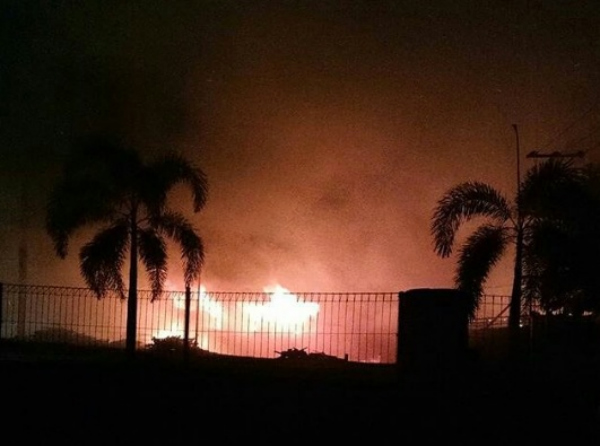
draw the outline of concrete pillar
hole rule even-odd
[[[461,365],[467,357],[469,340],[468,335],[468,324],[467,295],[455,289],[413,289],[399,293],[399,332],[397,357],[400,370],[439,371]]]

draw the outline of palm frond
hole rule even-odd
[[[560,254],[561,250],[560,245],[562,245],[569,232],[568,228],[562,222],[548,219],[536,219],[530,223],[525,232],[525,242],[526,248],[524,251],[524,256],[537,256],[546,257],[555,253]]]
[[[162,214],[160,219],[152,220],[155,227],[168,237],[174,240],[180,245],[181,251],[181,257],[184,264],[184,277],[185,285],[188,286],[199,277],[201,269],[204,263],[204,246],[201,237],[197,234],[189,221],[181,214],[174,212],[167,212]]]
[[[540,297],[543,293],[540,279],[544,270],[542,265],[536,261],[537,259],[533,257],[529,258],[528,257],[525,249],[523,260],[523,272],[522,291],[522,295],[524,302],[540,302]]]
[[[524,254],[524,268],[527,275],[525,283],[526,289],[531,286],[531,297],[539,301],[544,308],[551,310],[563,309],[574,304],[581,305],[587,309],[591,310],[597,307],[597,297],[600,290],[600,282],[596,264],[588,259],[597,258],[600,253],[600,240],[595,229],[590,233],[586,229],[581,230],[571,225],[558,224],[553,220],[542,220],[536,222],[529,230],[527,248]]]
[[[51,194],[46,210],[46,230],[52,241],[56,252],[62,259],[66,256],[68,248],[68,240],[76,230],[89,224],[106,222],[114,216],[118,198],[106,184],[86,179],[75,180],[65,179],[55,187]]]
[[[129,189],[137,183],[139,174],[143,168],[143,164],[138,152],[124,146],[122,142],[114,138],[99,134],[85,136],[77,141],[68,157],[64,174],[65,178],[78,179],[85,178],[110,184],[115,188],[119,190]]]
[[[469,306],[470,318],[474,317],[483,291],[483,286],[492,268],[498,261],[504,252],[508,243],[507,228],[500,226],[486,225],[480,227],[472,234],[468,237],[459,254],[458,266],[455,281],[457,288],[465,292],[472,298]]]
[[[547,279],[551,279],[555,272],[548,275],[551,259],[555,257],[554,253],[558,247],[563,244],[560,240],[564,239],[565,232],[562,228],[550,220],[537,218],[526,227],[524,238],[525,249],[523,251],[523,298],[527,301],[538,301],[547,309],[546,302],[544,302],[544,296],[548,298],[553,286]]]
[[[168,193],[175,185],[182,184],[189,186],[192,194],[193,206],[194,213],[200,211],[204,206],[207,200],[208,194],[208,181],[204,172],[200,169],[192,164],[182,156],[175,153],[171,153],[156,161],[148,165],[144,172],[146,180],[142,182],[140,194],[142,200],[150,211],[155,213],[163,210]]]
[[[518,203],[524,215],[537,217],[552,218],[567,214],[572,210],[576,210],[581,205],[580,201],[585,199],[585,176],[582,169],[578,168],[569,160],[551,158],[546,161],[535,165],[528,170],[522,183]]]
[[[141,160],[136,152],[122,147],[119,143],[97,135],[81,138],[68,155],[62,176],[52,192],[46,210],[46,230],[52,239],[56,253],[63,258],[67,255],[68,241],[74,231],[83,226],[95,223],[111,221],[115,216],[135,185],[141,166]]]
[[[167,275],[167,249],[166,244],[162,237],[154,230],[150,228],[139,229],[138,236],[140,257],[145,267],[150,279],[151,285],[152,296],[151,300],[153,301],[162,295],[164,283]]]
[[[433,215],[431,230],[434,240],[436,253],[444,258],[451,254],[456,234],[461,224],[476,217],[488,217],[500,222],[505,222],[511,218],[511,210],[507,201],[498,191],[486,184],[478,182],[465,182],[454,187],[445,194],[438,202]]]
[[[129,228],[126,220],[118,220],[115,224],[98,233],[90,242],[84,245],[80,251],[80,266],[81,272],[87,284],[99,298],[104,297],[109,290],[115,290],[121,298],[125,299],[124,286],[121,274],[129,242]]]

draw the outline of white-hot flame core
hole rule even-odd
[[[279,285],[272,287],[267,287],[263,290],[270,295],[270,301],[263,303],[262,302],[250,303],[244,306],[243,310],[249,317],[252,330],[257,331],[261,331],[265,329],[285,330],[297,333],[304,331],[304,324],[319,313],[319,305],[316,303],[298,301],[298,297],[287,289]]]
[[[178,337],[183,338],[184,336],[184,330],[182,329],[162,329],[157,331],[153,338],[160,339],[165,339],[171,337]]]
[[[207,292],[205,287],[201,285],[200,289],[199,304],[200,309],[211,317],[211,321],[215,329],[222,329],[224,313],[223,305],[219,302],[211,298]]]

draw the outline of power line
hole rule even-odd
[[[566,148],[575,148],[576,146],[580,146],[586,143],[586,140],[591,141],[595,135],[596,136],[600,131],[600,127],[595,127],[594,129],[589,132],[585,135],[578,138],[573,139],[569,141],[565,144]],[[585,151],[588,151],[592,149],[589,149]]]
[[[582,113],[569,124],[554,136],[550,138],[550,139],[546,144],[542,146],[542,150],[546,149],[552,144],[574,127],[574,126],[580,122],[588,115],[599,105],[600,101],[600,96],[596,98],[596,99],[591,106]]]

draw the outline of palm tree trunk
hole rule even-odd
[[[138,256],[137,231],[137,223],[136,212],[133,212],[132,215],[130,235],[131,236],[130,257],[129,291],[128,296],[127,312],[126,335],[126,352],[129,357],[135,356],[137,341],[137,302]]]
[[[511,352],[515,353],[518,347],[521,317],[522,284],[523,264],[522,266],[523,256],[523,230],[522,225],[518,226],[517,233],[515,258],[514,273],[514,277],[509,310],[509,321],[508,319]]]
[[[184,358],[184,362],[187,364],[189,360],[190,350],[190,343],[189,332],[190,326],[191,304],[191,288],[188,283],[185,287],[185,308],[184,331],[184,352],[183,350]]]

